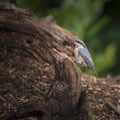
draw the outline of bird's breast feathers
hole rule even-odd
[[[80,48],[75,48],[74,52],[75,56],[76,59],[78,63],[82,64],[84,62],[83,58],[79,55],[78,50]]]

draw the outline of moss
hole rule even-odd
[[[89,110],[89,114],[88,112],[90,120],[95,120],[93,113],[90,111]]]

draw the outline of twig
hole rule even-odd
[[[106,103],[109,107],[113,109],[116,113],[120,115],[120,111],[115,104],[114,104],[110,102]]]

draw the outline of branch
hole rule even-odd
[[[109,107],[113,109],[116,113],[120,115],[120,111],[115,104],[114,104],[110,102],[108,103],[106,103]]]

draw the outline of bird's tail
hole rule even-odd
[[[96,70],[94,66],[92,69],[92,71],[95,73],[96,77],[98,77],[97,71]]]

